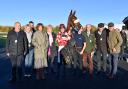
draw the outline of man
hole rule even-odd
[[[83,28],[80,29],[75,31],[77,32],[73,33],[73,37],[75,41],[75,47],[76,51],[73,51],[77,53],[74,53],[75,58],[74,59],[74,70],[75,68],[74,72],[76,72],[76,68],[77,68],[82,71],[82,69],[83,65],[82,67],[83,63],[82,61],[83,57],[82,56],[86,46],[86,40],[84,36],[82,34]]]
[[[24,55],[26,55],[27,51],[28,44],[26,35],[23,30],[22,32],[21,29],[21,25],[18,21],[17,23],[16,21],[14,29],[8,32],[6,46],[6,50],[7,54],[9,57],[11,61],[12,65],[12,77],[10,81],[10,82],[14,82],[18,79],[21,80],[22,76],[22,64],[24,59]]]
[[[34,22],[33,21],[29,21],[29,25],[31,29],[33,32],[33,34],[36,30],[34,28]]]
[[[88,65],[86,65],[88,60],[89,64],[89,71],[91,79],[93,76],[93,58],[95,46],[95,36],[93,32],[91,31],[92,29],[92,25],[88,24],[87,26],[86,24],[86,29],[83,33],[84,37],[85,35],[86,43],[86,47],[83,54],[83,63],[84,71],[83,71],[85,74],[85,70],[87,66]]]
[[[103,72],[106,73],[106,69],[107,59],[107,29],[104,28],[104,24],[103,23],[99,23],[98,25],[98,29],[95,33],[96,41],[96,54],[97,68],[97,74],[99,75],[101,72],[101,68],[103,63]]]
[[[126,53],[128,53],[128,29],[126,27],[125,31],[127,40],[126,49]],[[128,55],[126,59],[126,60],[128,64]]]
[[[120,46],[121,46],[123,41],[122,40],[121,34],[117,31],[114,29],[114,22],[113,24],[112,22],[108,24],[108,28],[110,32],[109,31],[108,41],[110,56],[109,60],[110,66],[110,71],[109,78],[111,79],[115,78],[117,72],[118,62],[118,58],[121,48],[120,50]]]
[[[32,73],[32,67],[33,61],[34,47],[32,44],[32,40],[33,32],[30,27],[28,23],[25,27],[24,31],[25,31],[27,37],[28,43],[28,52],[25,57],[25,75],[23,76],[27,77],[31,77]]]
[[[123,40],[123,42],[121,46],[121,47],[120,57],[119,57],[122,61],[124,56],[124,51],[127,45],[127,36],[125,30],[124,26],[120,33]]]

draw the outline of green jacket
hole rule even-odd
[[[120,53],[120,46],[121,46],[123,41],[120,33],[115,30],[114,31],[110,31],[109,33],[108,40],[109,49],[110,53]],[[116,50],[116,52],[113,52],[113,48],[117,49]]]
[[[86,46],[85,51],[86,53],[90,53],[94,51],[95,47],[95,35],[91,32],[89,36],[87,36],[87,32],[85,31],[81,33],[84,35],[84,36],[86,40]]]

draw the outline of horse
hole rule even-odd
[[[80,22],[74,23],[74,21],[78,20],[78,19],[75,14],[76,14],[76,11],[72,11],[71,9],[69,16],[68,15],[67,28],[66,30],[68,34],[69,33],[71,35],[71,39],[68,43],[62,50],[63,51],[61,51],[64,57],[65,63],[68,65],[74,65],[74,62],[73,61],[77,59],[75,58],[77,58],[75,53],[76,53],[75,45],[75,41],[74,41],[72,33],[72,29],[76,27],[79,29],[81,29],[82,25],[81,26]]]
[[[74,21],[79,20],[76,16],[75,13],[76,15],[76,11],[72,11],[71,9],[69,16],[68,15],[67,28],[67,32],[70,32],[72,29],[73,28],[77,27],[79,29],[83,26],[79,23],[81,22],[74,23]]]

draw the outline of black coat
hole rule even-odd
[[[98,29],[95,33],[96,41],[97,50],[104,52],[107,52],[108,48],[107,37],[107,29],[104,29],[101,35],[98,33]]]
[[[27,53],[28,49],[28,42],[27,37],[24,31],[22,31],[18,32],[18,37],[17,34],[14,30],[12,30],[8,32],[6,44],[6,52],[10,54],[11,55],[18,55],[16,56],[21,55],[25,55]]]
[[[121,31],[120,33],[123,40],[122,46],[126,46],[127,44],[127,37],[126,33]]]
[[[53,57],[57,55],[57,49],[55,41],[56,43],[56,34],[52,32],[53,40],[52,46],[51,47],[49,46],[51,50],[51,56]],[[48,36],[49,38],[49,35]]]

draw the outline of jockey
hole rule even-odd
[[[60,28],[59,26],[60,32],[58,32],[56,40],[58,44],[58,63],[60,63],[60,52],[67,44],[70,39],[70,37],[67,32],[65,32],[66,29],[64,24],[60,24]]]

